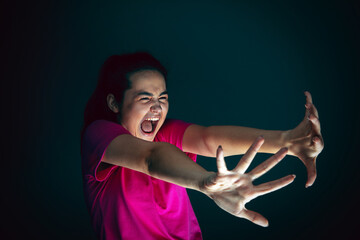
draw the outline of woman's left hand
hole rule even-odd
[[[277,153],[247,173],[246,171],[260,148],[264,142],[264,137],[258,137],[233,170],[228,170],[225,163],[223,150],[219,145],[216,156],[218,172],[208,175],[202,182],[200,187],[201,191],[212,199],[221,208],[229,213],[241,218],[244,218],[256,224],[264,227],[268,226],[268,220],[259,213],[249,210],[245,206],[245,204],[257,197],[277,190],[282,188],[293,182],[295,175],[289,175],[279,179],[257,185],[253,185],[253,181],[263,175],[281,161],[286,156],[288,149],[284,148],[280,149]]]
[[[316,178],[317,174],[316,169],[316,159],[324,147],[324,141],[322,137],[318,112],[315,106],[312,101],[312,97],[310,93],[306,91],[305,93],[306,99],[305,109],[306,108],[305,116],[301,123],[295,128],[286,132],[285,140],[288,144],[289,154],[296,156],[302,161],[307,169],[308,178],[306,183],[306,187],[310,187],[314,182]]]

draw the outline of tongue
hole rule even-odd
[[[142,130],[147,133],[151,133],[153,129],[151,121],[145,120],[141,125]]]

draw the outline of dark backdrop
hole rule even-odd
[[[84,107],[95,86],[99,68],[109,55],[144,50],[148,51],[163,62],[169,71],[170,117],[208,126],[217,124],[238,125],[268,129],[286,130],[294,127],[303,119],[305,98],[302,91],[309,90],[319,111],[326,146],[318,161],[318,178],[313,187],[305,190],[306,172],[300,161],[292,157],[288,157],[258,182],[270,180],[293,173],[298,176],[293,184],[277,192],[253,200],[247,207],[261,213],[270,220],[269,228],[261,228],[245,220],[236,218],[219,209],[205,196],[193,191],[189,193],[205,239],[305,239],[313,239],[321,237],[341,237],[354,240],[360,226],[358,218],[359,186],[359,105],[355,104],[359,97],[360,10],[358,1],[337,0],[323,1],[226,1],[1,1],[1,79],[1,208],[1,239],[21,239],[25,236],[31,239],[94,239],[82,192],[80,161],[80,132]],[[215,170],[215,159],[199,157],[198,162],[207,169]],[[252,167],[270,155],[260,153]],[[228,166],[234,166],[239,156],[228,158]]]

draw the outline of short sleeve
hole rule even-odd
[[[183,150],[182,146],[183,138],[186,128],[193,124],[185,122],[181,120],[170,119],[166,119],[163,125],[159,131],[155,139],[156,141],[163,142],[167,142],[176,146],[180,149]],[[196,159],[197,155],[192,153],[186,153],[192,160],[196,162]]]
[[[82,140],[81,149],[82,167],[83,175],[90,175],[94,177],[97,181],[102,181],[106,180],[113,170],[119,166],[112,165],[108,164],[108,167],[98,173],[97,170],[100,164],[106,149],[113,139],[120,135],[125,134],[130,134],[125,128],[118,124],[110,121],[102,120],[97,120],[90,124],[86,129],[83,136]]]

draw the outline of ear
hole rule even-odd
[[[119,113],[119,108],[115,98],[113,94],[108,94],[107,97],[107,104],[110,109],[115,113]]]

